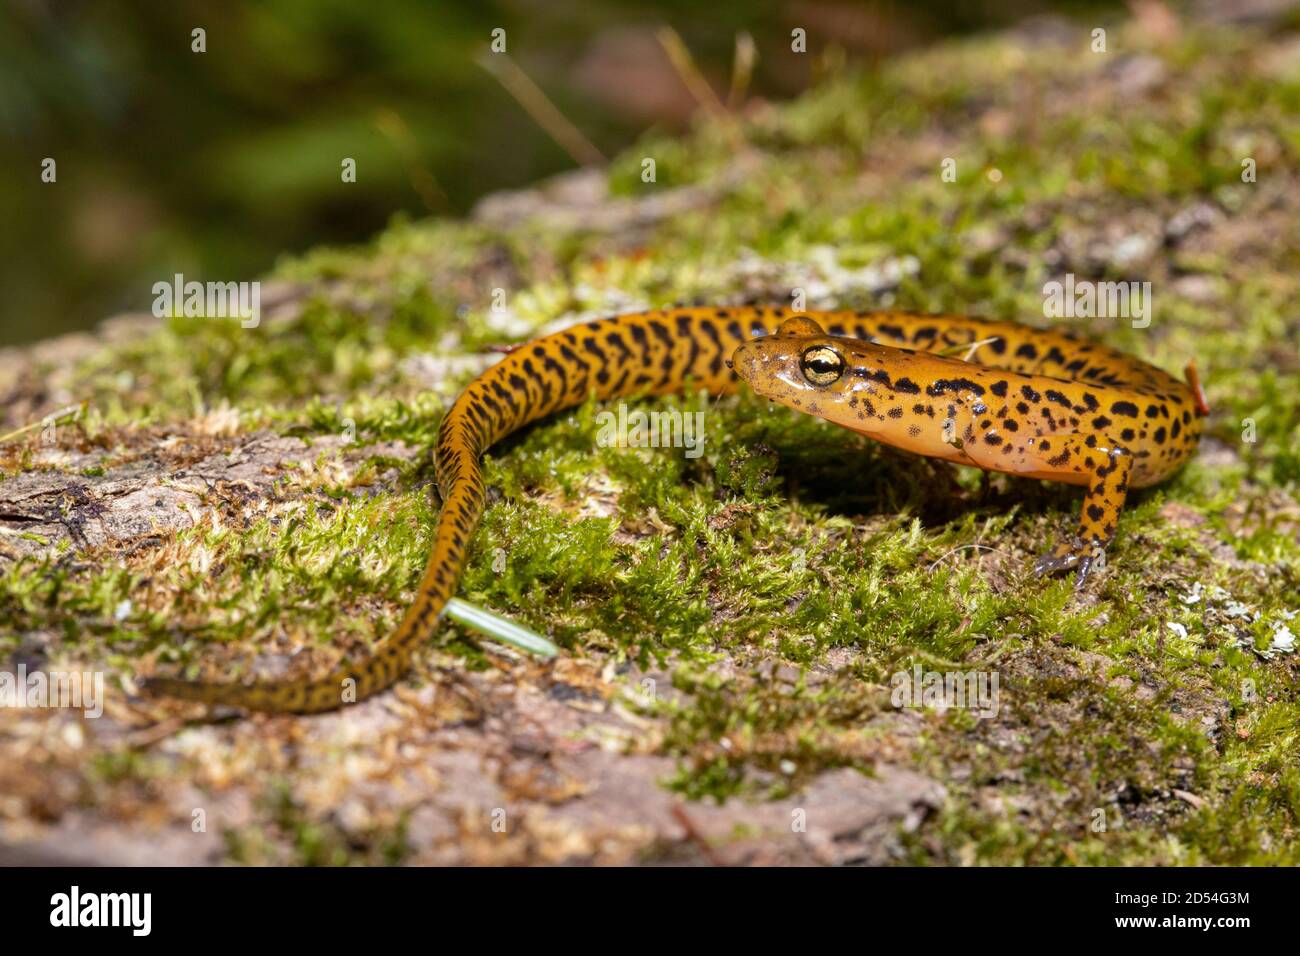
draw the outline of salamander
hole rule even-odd
[[[673,308],[585,322],[516,347],[467,386],[440,424],[436,445],[436,482],[443,502],[427,566],[404,618],[363,660],[345,661],[315,679],[272,682],[203,682],[157,677],[145,681],[148,692],[263,711],[308,713],[327,710],[376,694],[407,673],[414,654],[434,632],[441,611],[455,592],[487,497],[480,458],[493,443],[536,420],[588,400],[679,392],[690,386],[726,395],[746,383],[760,395],[907,451],[979,468],[1084,486],[1085,490],[1079,529],[1047,551],[1032,566],[1038,574],[1074,570],[1081,584],[1113,537],[1128,490],[1165,480],[1194,455],[1208,409],[1192,363],[1185,382],[1122,352],[1062,331],[1042,330],[1007,321],[901,312],[796,312],[778,307]]]

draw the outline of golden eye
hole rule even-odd
[[[834,383],[842,376],[845,365],[843,358],[832,348],[825,346],[813,346],[803,353],[800,366],[804,376],[812,385],[825,386]]]

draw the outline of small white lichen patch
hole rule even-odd
[[[1188,592],[1180,596],[1181,602],[1188,607],[1203,603],[1204,621],[1211,627],[1217,626],[1239,647],[1250,650],[1267,659],[1277,654],[1292,653],[1295,649],[1295,635],[1286,622],[1296,619],[1296,610],[1281,610],[1276,612],[1276,619],[1268,620],[1268,616],[1240,601],[1223,588],[1216,585],[1206,589],[1197,581]],[[1255,643],[1259,630],[1249,627],[1256,624],[1269,627],[1269,647],[1261,649]],[[1168,622],[1168,627],[1181,637],[1186,636],[1186,628],[1180,624]]]
[[[1283,620],[1272,621],[1272,639],[1269,650],[1276,653],[1292,653],[1295,649],[1295,635]],[[1295,612],[1289,612],[1293,618]]]

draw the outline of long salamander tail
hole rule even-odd
[[[783,310],[741,309],[734,312],[699,308],[621,316],[582,324],[507,351],[504,358],[468,386],[448,412],[439,429],[436,452],[437,481],[443,500],[431,556],[413,602],[396,631],[376,644],[371,653],[357,663],[342,662],[325,675],[313,680],[242,683],[191,682],[168,677],[145,680],[146,691],[214,704],[224,704],[262,711],[307,713],[333,709],[384,690],[407,672],[415,651],[431,637],[446,602],[454,595],[486,499],[479,458],[492,443],[529,423],[561,409],[580,404],[593,394],[602,399],[631,394],[660,394],[679,390],[687,380],[712,393],[734,390],[737,379],[724,363],[742,340],[774,329]]]
[[[266,712],[312,713],[331,710],[363,699],[389,687],[409,671],[415,651],[432,635],[439,615],[453,594],[465,563],[467,546],[485,505],[476,449],[456,444],[456,408],[452,409],[439,435],[439,457],[444,497],[431,556],[413,601],[396,630],[375,645],[370,654],[355,666],[341,663],[324,676],[310,680],[245,683],[192,681],[170,678],[146,678],[142,687],[148,693]]]

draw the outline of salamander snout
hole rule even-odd
[[[751,341],[740,344],[725,362],[727,368],[733,371],[744,381],[752,383],[755,372],[756,352]]]

